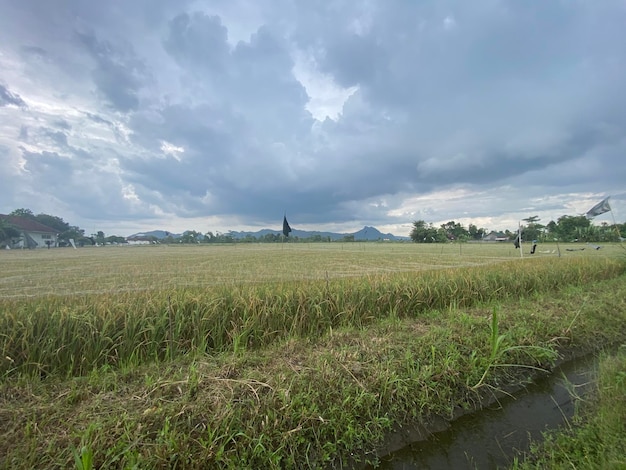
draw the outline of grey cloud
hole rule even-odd
[[[70,130],[71,130],[72,126],[65,120],[64,119],[60,119],[55,121],[52,124],[61,129]]]
[[[11,171],[6,170],[12,166],[10,155],[10,148],[0,143],[0,166],[4,169],[0,173],[0,187],[2,187],[3,197],[3,204],[19,203],[19,193],[22,189],[20,182]],[[9,211],[2,211],[5,213]]]
[[[239,42],[232,54],[233,64],[233,88],[240,101],[262,111],[266,116],[273,115],[275,119],[279,119],[288,122],[292,118],[308,121],[308,125],[312,124],[312,120],[304,110],[308,97],[304,88],[295,78],[292,72],[294,64],[289,51],[284,43],[268,28],[260,28],[251,38],[250,42]]]
[[[228,32],[219,17],[197,12],[192,14],[181,14],[169,22],[169,35],[164,39],[164,48],[180,65],[207,84],[205,90],[214,99],[220,99],[252,112],[261,105],[268,106],[265,110],[266,114],[277,113],[299,113],[307,102],[306,91],[293,75],[292,70],[294,63],[286,42],[267,27],[261,27],[251,38],[249,42],[240,41],[232,50],[228,42]],[[287,117],[283,114],[283,120],[288,121]]]
[[[164,108],[156,120],[140,114],[135,115],[130,124],[135,131],[133,139],[137,144],[151,150],[152,158],[121,157],[121,163],[124,169],[129,172],[130,180],[150,190],[156,190],[163,194],[186,193],[190,197],[201,197],[212,188],[214,179],[221,180],[232,159],[232,147],[239,125],[235,117],[229,118],[227,113],[207,105],[190,108],[177,105]],[[163,140],[185,149],[180,161],[162,153],[161,147]]]
[[[45,145],[46,147],[50,147],[50,143],[56,149],[67,151],[74,151],[68,144],[67,135],[66,133],[55,128],[37,127],[30,127],[22,125],[19,132],[18,139],[21,142],[25,142],[34,145]]]
[[[84,114],[88,117],[88,118],[94,122],[102,124],[112,125],[112,123],[108,120],[96,114],[90,113],[88,112]]]
[[[121,158],[121,164],[142,194],[149,198],[152,190],[185,200],[187,205],[195,207],[198,214],[204,213],[227,213],[235,208],[241,200],[248,200],[236,210],[247,215],[255,211],[259,215],[272,211],[270,207],[261,208],[265,202],[284,199],[285,194],[293,193],[295,182],[287,182],[285,165],[274,160],[274,156],[262,145],[251,145],[248,141],[254,137],[254,129],[236,114],[229,114],[227,110],[204,105],[192,108],[177,106],[163,108],[156,122],[136,114],[131,124],[141,145],[151,149],[158,157],[148,159],[142,158]],[[162,139],[185,149],[179,161],[170,156],[163,155],[159,148]],[[206,194],[210,195],[209,200],[203,204],[198,203]]]
[[[135,56],[132,46],[115,46],[106,40],[100,41],[92,34],[76,32],[78,39],[95,61],[96,66],[92,73],[92,77],[100,92],[115,109],[125,112],[137,109],[139,102],[138,92],[147,78],[147,72],[142,61]]]
[[[67,147],[68,145],[67,135],[63,132],[60,131],[44,130],[44,134],[59,146],[63,147]]]
[[[49,188],[52,193],[67,186],[68,180],[71,180],[73,171],[71,159],[62,157],[55,152],[31,152],[22,148],[22,154],[25,161],[25,167],[32,175],[34,179],[44,187]]]
[[[25,61],[33,63],[48,63],[52,61],[51,55],[48,51],[41,47],[35,46],[23,46],[19,48],[20,52]]]
[[[0,106],[7,106],[12,105],[20,107],[27,107],[27,106],[23,99],[17,94],[12,92],[5,86],[0,84]]]
[[[45,188],[45,192],[41,191],[37,193],[39,198],[48,198],[52,200],[61,201],[70,209],[81,217],[92,218],[96,213],[99,217],[119,220],[136,217],[149,217],[153,215],[151,211],[143,206],[137,208],[130,205],[128,200],[123,199],[123,189],[118,175],[102,168],[101,157],[95,160],[91,154],[88,159],[84,154],[80,159],[60,155],[56,152],[32,152],[21,148],[29,183],[34,188]],[[78,151],[73,155],[80,156],[82,151]]]
[[[208,80],[214,75],[219,75],[223,70],[230,53],[227,39],[227,29],[223,26],[219,17],[196,12],[191,15],[184,13],[177,16],[169,22],[169,34],[164,43],[165,48],[182,66],[199,67],[208,72]]]
[[[0,19],[1,51],[20,64],[2,77],[10,84],[20,83],[20,92],[31,104],[30,79],[51,93],[32,94],[32,108],[16,109],[18,96],[0,87],[0,110],[4,123],[2,144],[13,150],[15,138],[28,143],[30,153],[21,152],[29,172],[19,175],[21,187],[43,188],[70,202],[72,193],[85,192],[94,213],[116,218],[153,215],[154,208],[183,217],[223,214],[262,223],[288,211],[295,223],[397,221],[386,213],[418,194],[452,191],[460,187],[470,193],[517,193],[516,201],[553,193],[601,193],[623,187],[626,113],[626,64],[626,42],[622,41],[626,12],[618,1],[521,3],[497,2],[330,1],[326,2],[150,2],[139,0],[119,8],[105,2],[92,5],[67,0],[63,9],[47,5],[36,10],[17,2],[7,10],[12,20]],[[356,88],[335,119],[317,123],[306,109],[310,93],[321,101],[333,101],[335,93],[330,85]],[[513,210],[481,195],[480,201],[450,203],[451,210],[500,215]],[[293,74],[303,61],[315,71],[307,90]],[[452,219],[459,217],[432,206],[405,211]],[[65,174],[65,187],[56,183]]]
[[[318,43],[309,38],[297,37],[303,46],[312,43],[320,66],[346,86],[359,85],[361,95],[371,106],[371,113],[388,115],[403,138],[397,140],[393,158],[412,160],[418,170],[414,175],[416,181],[439,183],[466,182],[476,184],[492,183],[535,167],[545,167],[574,158],[602,141],[590,136],[584,127],[596,125],[588,121],[601,95],[622,101],[617,86],[603,87],[605,81],[600,74],[591,75],[580,65],[589,59],[584,37],[597,38],[586,17],[587,13],[559,4],[524,6],[524,10],[510,5],[488,10],[454,5],[450,8],[458,22],[458,29],[447,31],[443,26],[444,13],[407,2],[404,8],[382,8],[369,30],[357,33],[348,28],[351,15],[335,15],[330,21],[330,31]],[[560,149],[549,143],[515,151],[509,149],[509,142],[528,129],[536,126],[555,136],[552,140],[560,141]],[[623,47],[609,41],[611,34],[605,34],[606,42],[595,57],[610,55]],[[603,106],[594,119],[621,122],[624,115],[609,114],[610,106]],[[368,118],[361,115],[344,117],[354,125]],[[610,20],[608,29],[617,32],[617,22]],[[376,125],[374,131],[381,138],[383,127]],[[456,134],[469,136],[454,143]],[[614,70],[625,78],[624,67]],[[414,151],[401,148],[404,140]],[[366,59],[368,51],[373,55],[370,63]],[[337,139],[345,138],[345,134],[337,132]],[[559,22],[558,31],[554,31],[555,20]],[[402,123],[402,116],[410,117]]]

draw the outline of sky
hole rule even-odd
[[[148,230],[216,232],[281,228],[285,213],[293,229],[353,232],[366,225],[407,237],[415,220],[439,225],[451,221],[492,230],[516,229],[521,219],[536,216],[545,224],[564,215],[581,215],[607,195],[613,210],[594,219],[594,223],[626,222],[626,4],[623,0],[511,1],[499,0],[350,0],[190,0],[28,1],[0,0],[0,214],[23,208],[60,217],[90,233],[125,236]]]

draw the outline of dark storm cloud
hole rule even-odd
[[[281,183],[288,168],[275,159],[271,146],[288,138],[291,145],[301,145],[294,140],[305,137],[313,121],[309,113],[304,110],[307,98],[304,89],[292,74],[293,61],[285,44],[270,31],[262,28],[252,35],[249,41],[241,41],[233,48],[227,42],[227,32],[219,18],[199,13],[178,15],[169,24],[169,33],[164,42],[165,49],[186,71],[202,82],[197,84],[204,93],[215,92],[209,104],[191,106],[181,105],[166,106],[149,113],[136,115],[131,122],[133,141],[158,153],[162,140],[184,149],[179,158],[145,159],[130,158],[122,159],[122,167],[129,172],[129,179],[138,185],[136,190],[148,197],[149,188],[165,193],[178,195],[200,211],[223,214],[233,212],[247,215],[251,211],[260,216],[272,211],[272,207],[262,207],[264,201],[274,201],[279,193],[283,199],[287,190],[293,190],[293,182],[286,188]],[[194,203],[193,199],[208,196],[203,206]],[[247,204],[236,204],[247,195]]]
[[[268,28],[262,27],[253,34],[249,41],[240,41],[232,48],[228,42],[228,32],[219,17],[196,12],[192,14],[180,14],[169,22],[169,32],[164,41],[164,48],[176,62],[199,81],[196,85],[215,102],[228,103],[226,107],[240,113],[248,123],[272,127],[272,131],[282,134],[295,123],[302,126],[301,132],[307,131],[312,121],[304,109],[308,98],[303,87],[292,74],[293,61],[285,39],[279,37]]]
[[[512,4],[503,4],[495,11],[471,7],[452,8],[457,26],[445,32],[442,13],[438,21],[423,25],[438,12],[427,11],[415,2],[396,8],[382,8],[377,11],[377,19],[367,31],[359,34],[347,28],[350,16],[336,15],[329,31],[315,50],[320,66],[346,86],[359,85],[365,99],[387,111],[390,117],[405,114],[409,116],[404,132],[413,134],[415,138],[411,143],[424,158],[415,158],[417,181],[422,173],[440,183],[466,182],[473,183],[498,182],[502,177],[520,173],[533,166],[546,166],[575,157],[574,151],[593,146],[597,142],[586,137],[591,133],[580,120],[590,127],[589,115],[580,114],[565,118],[556,108],[592,113],[604,80],[585,68],[587,38],[595,37],[594,21],[586,17],[586,12],[552,4],[534,4],[519,8]],[[510,151],[510,143],[528,130],[545,124],[546,133],[574,134],[582,128],[583,134],[561,139],[560,149],[531,142],[528,148]],[[610,39],[607,28],[617,36],[618,23],[613,19],[603,26],[605,38]],[[624,46],[608,43],[607,57]],[[617,86],[602,93],[618,99]],[[594,119],[611,119],[605,112]],[[557,20],[560,27],[555,31],[553,25]],[[624,68],[617,70],[624,79]]]

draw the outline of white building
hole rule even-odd
[[[27,217],[4,215],[0,214],[0,218],[5,224],[19,232],[19,237],[14,237],[9,240],[2,241],[6,246],[12,249],[17,248],[49,248],[58,246],[58,233],[56,230]]]

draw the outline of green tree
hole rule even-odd
[[[166,236],[160,241],[163,243],[168,244],[175,243],[176,240],[171,233],[167,232],[166,231]]]
[[[282,237],[278,234],[272,233],[267,233],[262,237],[262,241],[264,242],[273,243],[280,242]]]
[[[105,243],[105,235],[103,231],[99,231],[92,237],[94,237],[97,244],[100,245],[104,245]]]
[[[68,223],[65,222],[62,218],[55,216],[42,213],[35,216],[35,220],[42,224],[54,229],[60,234],[67,231],[70,227]]]
[[[201,233],[193,230],[189,230],[184,232],[182,236],[179,239],[179,243],[194,243],[198,244],[202,242],[205,236]]]
[[[245,243],[252,243],[257,242],[257,238],[250,234],[246,234],[246,235],[241,241]]]
[[[9,215],[14,216],[24,217],[32,219],[35,219],[35,216],[33,212],[29,209],[23,208],[18,208],[20,209],[16,209],[9,214]]]
[[[232,234],[228,233],[222,233],[218,231],[217,230],[215,235],[211,240],[212,243],[230,243],[234,242],[234,240]]]
[[[410,237],[413,242],[420,243],[434,243],[446,240],[445,239],[445,235],[441,234],[432,224],[429,224],[422,220],[418,220],[413,222],[413,227],[410,233]]]
[[[441,228],[445,233],[448,239],[463,240],[469,238],[469,234],[461,224],[454,221],[450,221],[445,224],[441,224]]]
[[[512,241],[518,236],[518,233],[516,229],[515,233],[508,229],[505,229],[504,233],[507,238]]]
[[[82,242],[82,245],[86,243],[91,244],[91,241],[87,241],[85,237],[85,231],[77,226],[70,226],[67,230],[60,234],[58,238],[61,245],[69,246],[69,240],[73,239],[77,245]]]
[[[20,237],[20,232],[9,224],[8,222],[0,218],[0,246],[3,246],[7,245],[11,248],[12,242],[11,244],[12,239]]]
[[[479,228],[475,225],[474,224],[470,224],[468,228],[468,232],[470,239],[475,240],[479,240],[483,238],[486,234],[487,233],[487,229],[483,228]]]
[[[126,239],[124,237],[112,235],[110,236],[109,236],[104,239],[105,243],[120,244],[125,243],[126,241]]]
[[[539,217],[535,215],[522,220],[527,224],[522,231],[522,240],[526,241],[537,240],[542,240],[545,238],[544,233],[545,226],[538,223]]]
[[[556,233],[560,241],[586,241],[589,237],[589,228],[591,224],[590,220],[584,216],[571,216],[565,215],[557,219],[556,228]]]
[[[555,221],[550,221],[546,226],[546,234],[547,238],[552,239],[558,238],[558,227]]]

